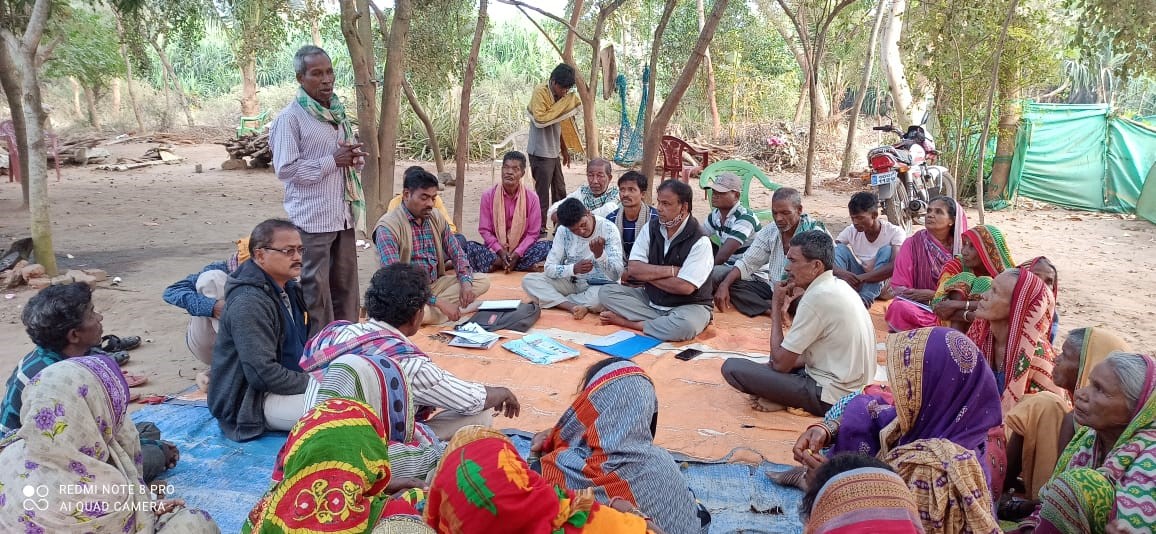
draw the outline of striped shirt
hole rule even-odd
[[[409,263],[422,267],[429,274],[431,283],[437,280],[438,266],[438,257],[432,224],[426,218],[419,221],[403,206],[399,209],[404,209],[415,241],[409,245],[413,247]],[[446,257],[452,259],[456,275],[460,282],[472,282],[472,270],[468,257],[458,240],[446,224],[442,235],[443,251]],[[392,233],[384,226],[379,226],[375,231],[374,239],[382,266],[401,262],[399,245]]]
[[[353,227],[353,219],[349,204],[345,199],[345,179],[343,169],[335,164],[333,155],[343,134],[341,129],[313,117],[294,99],[272,123],[269,142],[273,153],[273,165],[275,173],[284,186],[284,207],[290,220],[303,231],[309,233],[337,232]]]
[[[748,249],[736,263],[735,267],[739,269],[743,280],[757,279],[770,284],[781,282],[784,278],[787,260],[779,229],[775,224],[769,224],[756,234]],[[824,226],[821,222],[811,219],[808,214],[803,213],[795,231],[795,235],[805,231],[818,229],[827,232]]]
[[[20,412],[22,405],[22,391],[38,373],[52,364],[62,361],[67,357],[53,351],[39,347],[25,356],[9,378],[6,385],[7,391],[0,409],[0,434],[21,428]]]
[[[720,246],[729,239],[736,240],[741,243],[739,248],[726,260],[726,265],[734,265],[749,248],[761,226],[754,214],[742,204],[737,204],[730,210],[724,222],[720,209],[714,208],[708,216],[705,225],[705,232],[712,237],[716,238]]]
[[[417,407],[430,407],[441,408],[466,415],[479,414],[484,408],[487,395],[485,386],[477,383],[461,380],[451,373],[440,368],[402,333],[387,323],[371,319],[367,323],[349,326],[356,336],[382,329],[392,332],[406,342],[392,345],[389,354],[399,365],[409,384],[414,403]],[[364,328],[364,332],[357,332],[358,328]]]

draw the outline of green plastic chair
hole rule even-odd
[[[241,137],[246,134],[251,133],[256,133],[261,131],[267,121],[268,115],[268,111],[264,111],[255,116],[240,116],[240,124],[237,129],[237,138]]]
[[[708,202],[713,191],[705,188],[715,177],[724,172],[734,173],[743,180],[743,189],[740,201],[745,208],[750,209],[749,196],[751,183],[756,179],[768,190],[775,191],[783,186],[771,181],[767,175],[759,168],[752,164],[741,160],[723,160],[711,164],[703,170],[700,176],[700,187],[706,191]],[[753,210],[760,223],[767,223],[773,219],[770,208],[761,210]]]

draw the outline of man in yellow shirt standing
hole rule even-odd
[[[552,203],[562,200],[567,193],[561,164],[569,164],[569,151],[583,152],[574,118],[581,110],[581,99],[571,90],[575,84],[575,69],[567,64],[559,64],[552,72],[548,82],[535,88],[527,110],[530,122],[527,150],[532,175],[542,214],[542,220],[546,220],[546,210]]]

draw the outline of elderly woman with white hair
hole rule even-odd
[[[1088,385],[1076,391],[1074,417],[1081,427],[1060,457],[1053,477],[1040,491],[1041,507],[1035,532],[1041,534],[1058,533],[1147,532],[1156,521],[1156,494],[1151,489],[1156,474],[1156,361],[1150,356],[1125,352],[1114,352],[1092,370]]]

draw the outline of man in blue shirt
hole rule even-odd
[[[617,227],[622,239],[624,256],[629,257],[639,229],[643,227],[647,222],[658,218],[658,213],[656,209],[643,203],[643,193],[647,188],[648,182],[646,176],[636,171],[628,171],[621,176],[618,181],[620,208],[607,214],[606,219]]]

